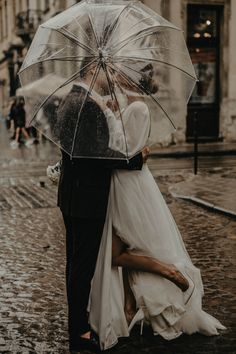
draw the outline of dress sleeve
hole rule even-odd
[[[127,144],[128,148],[129,156],[133,156],[143,149],[147,144],[150,128],[150,115],[149,110],[147,106],[144,102],[140,101],[135,101],[127,108],[127,112],[124,116],[124,127],[126,134]]]
[[[123,152],[121,153],[126,154],[126,144],[124,134],[124,130],[122,125],[122,121],[116,117],[114,113],[110,110],[112,109],[107,108],[104,112],[104,114],[106,118],[109,130],[109,148],[113,150]]]

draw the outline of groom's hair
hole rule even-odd
[[[141,74],[142,76],[139,82],[140,88],[150,94],[155,94],[158,90],[158,85],[157,80],[153,78],[154,71],[153,66],[152,64],[148,64],[142,69],[141,70]]]

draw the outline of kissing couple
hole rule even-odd
[[[71,90],[64,98],[58,107],[56,133],[59,137],[62,154],[61,162],[55,168],[49,167],[48,172],[52,179],[60,167],[58,190],[58,205],[61,210],[66,230],[66,282],[68,309],[69,348],[73,354],[83,349],[89,349],[96,352],[110,348],[117,344],[119,337],[128,337],[134,325],[139,324],[141,333],[144,326],[151,326],[154,335],[159,335],[167,340],[175,339],[183,333],[190,335],[197,332],[210,336],[219,334],[218,330],[226,328],[215,318],[202,309],[202,299],[204,292],[200,269],[193,264],[174,219],[146,163],[149,152],[147,145],[150,128],[150,115],[145,96],[140,94],[140,87],[154,94],[158,91],[158,86],[153,78],[151,64],[144,68],[142,79],[137,85],[132,85],[118,73],[113,73],[115,81],[121,95],[117,94],[113,103],[104,101],[103,96],[109,95],[110,89],[104,70],[96,72],[97,68],[90,65],[84,65],[79,80],[75,82]],[[67,154],[72,144],[75,158]],[[124,108],[120,109],[121,96],[125,97]],[[128,150],[129,158],[125,158]]]

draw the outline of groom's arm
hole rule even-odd
[[[134,170],[141,170],[144,162],[146,162],[147,157],[141,151],[140,153],[130,159],[115,159],[93,158],[75,158],[71,159],[76,163],[78,162],[80,167],[98,167],[108,169],[113,169]],[[62,150],[61,149],[62,156],[64,160],[70,160],[70,156]]]
[[[101,163],[104,168],[115,169],[137,170],[141,170],[143,165],[143,157],[141,151],[140,153],[130,159],[114,160],[116,159],[104,159],[100,162],[98,159],[98,163]]]
[[[96,146],[99,151],[101,149],[102,154],[101,155],[102,158],[96,159],[92,159],[92,163],[88,158],[85,163],[91,163],[95,166],[104,168],[109,169],[116,169],[137,170],[141,170],[143,165],[143,155],[144,154],[140,153],[129,159],[122,153],[118,151],[112,149],[108,147],[109,139],[109,131],[107,122],[106,117],[104,113],[98,104],[94,101],[86,102],[86,110],[85,110],[88,115],[87,117],[90,122],[90,126],[92,131],[94,131],[94,136],[96,136]]]
[[[73,158],[73,161],[78,161],[80,166],[83,167],[87,167],[91,166],[95,167],[99,167],[107,169],[113,169],[134,170],[141,170],[143,166],[143,165],[147,160],[149,153],[149,148],[145,147],[147,148],[142,149],[144,150],[130,159],[120,159],[90,158]],[[64,158],[69,159],[70,159],[69,155],[68,155],[63,152]]]

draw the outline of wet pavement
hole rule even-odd
[[[228,170],[219,168],[214,170],[207,174],[203,172],[196,176],[189,176],[185,181],[181,182],[175,184],[170,187],[170,191],[174,197],[185,199],[191,201],[219,212],[221,212],[236,218],[236,170],[228,169]]]
[[[194,156],[194,142],[191,143],[174,144],[167,146],[153,146],[151,150],[152,155],[162,157],[168,156],[170,157],[174,157]],[[208,155],[213,156],[231,155],[236,156],[236,143],[218,142],[202,143],[198,141],[198,152],[201,156]]]
[[[48,143],[32,147],[32,149],[10,150],[7,136],[1,129],[0,172],[0,339],[0,353],[67,353],[67,311],[65,298],[64,275],[65,254],[64,229],[60,213],[56,206],[56,196],[57,188],[46,179],[45,169],[48,164],[57,161],[59,151]],[[138,328],[133,331],[131,338],[121,340],[118,346],[107,352],[126,354],[140,353],[161,354],[232,354],[236,353],[236,284],[235,280],[236,268],[236,251],[235,247],[236,231],[236,220],[228,216],[216,213],[173,196],[170,192],[171,187],[191,180],[191,171],[174,170],[170,171],[158,170],[157,163],[152,159],[150,166],[179,227],[188,250],[194,264],[201,269],[204,286],[203,308],[222,322],[228,328],[218,336],[208,337],[197,334],[191,336],[183,335],[175,340],[168,342],[158,336],[154,337],[147,328],[141,338],[138,334]],[[205,177],[210,178],[222,177],[222,172],[210,173],[205,170]],[[228,169],[228,179],[234,178],[236,170]]]

